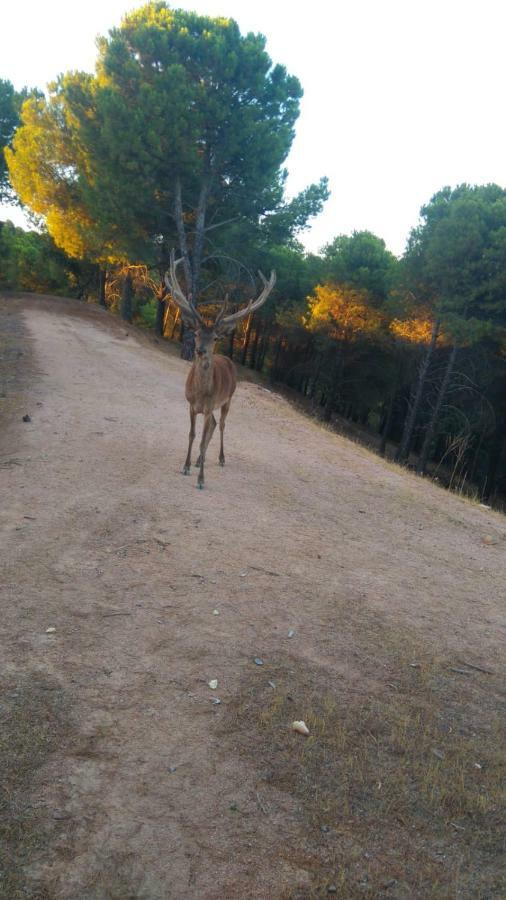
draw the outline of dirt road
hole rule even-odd
[[[502,668],[504,589],[506,582],[506,521],[498,515],[459,499],[376,458],[299,414],[282,398],[253,383],[240,382],[225,430],[226,467],[217,466],[219,443],[215,436],[208,453],[205,491],[196,491],[196,476],[182,477],[189,421],[183,387],[188,366],[175,353],[97,309],[69,301],[13,298],[0,301],[15,381],[8,381],[2,403],[4,428],[0,441],[2,581],[1,620],[2,678],[15,698],[39,688],[38,711],[57,737],[38,766],[30,785],[31,810],[43,839],[23,862],[19,896],[70,898],[264,898],[311,890],[311,866],[293,852],[306,841],[295,795],[270,784],[244,747],[248,728],[236,741],[231,715],[243,690],[276,691],[274,669],[282,661],[295,676],[317,670],[350,691],[374,691],[379,679],[377,636],[391,631],[454,662],[458,657],[495,672]],[[309,715],[294,702],[293,719]]]

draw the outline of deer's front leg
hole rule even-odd
[[[213,433],[216,426],[216,421],[213,414],[205,414],[205,419],[200,448],[200,456],[199,454],[200,467],[197,484],[198,488],[203,489],[204,485],[204,466],[206,450]]]
[[[190,408],[190,422],[189,443],[187,455],[183,470],[183,475],[189,475],[191,472],[191,452],[193,443],[195,436],[195,430],[196,414],[191,406]]]
[[[210,417],[210,423],[205,440],[205,453],[206,453],[215,430],[216,426],[216,420],[213,413]],[[197,468],[200,468],[201,462],[201,455],[200,453],[195,464]]]

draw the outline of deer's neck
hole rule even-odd
[[[213,388],[213,357],[205,357],[202,359],[198,357],[195,361],[195,375],[196,383],[203,393],[211,392]]]

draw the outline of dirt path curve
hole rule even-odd
[[[296,829],[291,798],[271,793],[266,817],[256,770],[219,736],[228,705],[244,681],[267,678],[267,671],[253,662],[289,652],[295,664],[314,664],[357,686],[372,678],[370,667],[354,654],[350,632],[338,623],[386,622],[442,649],[498,666],[504,635],[500,619],[506,576],[506,522],[502,518],[399,471],[300,415],[283,399],[254,384],[241,382],[233,402],[225,436],[226,468],[217,467],[217,437],[209,449],[205,492],[196,491],[196,478],[180,475],[186,448],[188,417],[183,388],[188,365],[105,313],[70,301],[21,299],[2,301],[4,311],[21,323],[26,356],[24,402],[2,437],[0,460],[3,578],[1,626],[4,673],[24,671],[47,679],[63,693],[74,732],[72,741],[50,757],[39,779],[39,801],[59,823],[46,852],[33,861],[25,876],[30,883],[52,885],[48,896],[62,898],[179,898],[270,897],[302,877],[279,853]],[[32,415],[29,423],[21,422],[21,411]],[[206,683],[218,679],[216,692]]]

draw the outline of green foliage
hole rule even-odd
[[[482,338],[489,324],[505,324],[506,318],[506,191],[496,185],[472,186],[463,184],[454,189],[446,188],[434,195],[429,203],[421,209],[421,224],[411,233],[406,256],[406,273],[413,290],[433,306],[435,312],[458,341]]]
[[[154,329],[155,325],[157,310],[157,305],[160,301],[153,299],[139,306],[138,309],[138,314],[142,323],[148,327]]]
[[[366,290],[377,307],[382,305],[394,284],[398,262],[395,256],[387,250],[384,241],[369,231],[359,231],[349,235],[340,235],[324,248],[326,280],[336,283]]]
[[[45,219],[57,243],[73,256],[88,256],[98,261],[143,262],[164,268],[169,247],[183,239],[177,231],[176,189],[180,187],[183,199],[182,224],[188,235],[189,253],[194,255],[194,275],[197,279],[205,241],[207,255],[214,253],[213,240],[207,237],[207,224],[213,232],[220,222],[255,226],[270,211],[278,217],[276,227],[286,238],[303,228],[308,218],[318,212],[327,194],[326,182],[311,187],[288,205],[282,199],[285,172],[280,168],[291,146],[302,91],[299,82],[281,66],[272,64],[265,50],[265,37],[252,34],[242,36],[234,20],[201,16],[182,10],[171,10],[165,2],[153,2],[129,14],[100,42],[95,76],[69,72],[50,87],[49,100],[25,105],[22,125],[8,159],[12,180],[24,202]]]
[[[7,289],[31,291],[58,294],[71,294],[75,292],[78,284],[78,272],[72,270],[72,264],[57,247],[47,233],[28,232],[16,227],[10,222],[0,224],[0,287]]]
[[[306,188],[290,201],[279,205],[271,214],[267,215],[262,223],[262,230],[266,243],[281,245],[290,243],[295,247],[295,236],[308,227],[309,221],[322,211],[323,205],[330,195],[327,178],[323,176],[317,184],[313,184]]]
[[[8,198],[8,176],[4,153],[4,148],[9,145],[11,141],[19,120],[19,110],[17,106],[15,91],[10,81],[0,80],[0,200],[3,201]]]
[[[103,92],[101,99],[115,111],[115,123],[126,127],[130,140],[123,143],[123,134],[109,134],[110,148],[120,150],[120,158],[135,171],[158,154],[162,172],[169,176],[167,188],[171,189],[175,172],[190,179],[206,174],[207,168],[222,181],[230,198],[237,191],[270,189],[273,172],[277,172],[291,145],[301,90],[299,82],[281,66],[273,66],[265,51],[265,38],[260,35],[241,36],[237,24],[231,19],[205,17],[182,10],[172,10],[164,2],[154,2],[126,16],[120,28],[112,29],[109,38],[99,41],[98,82]]]

